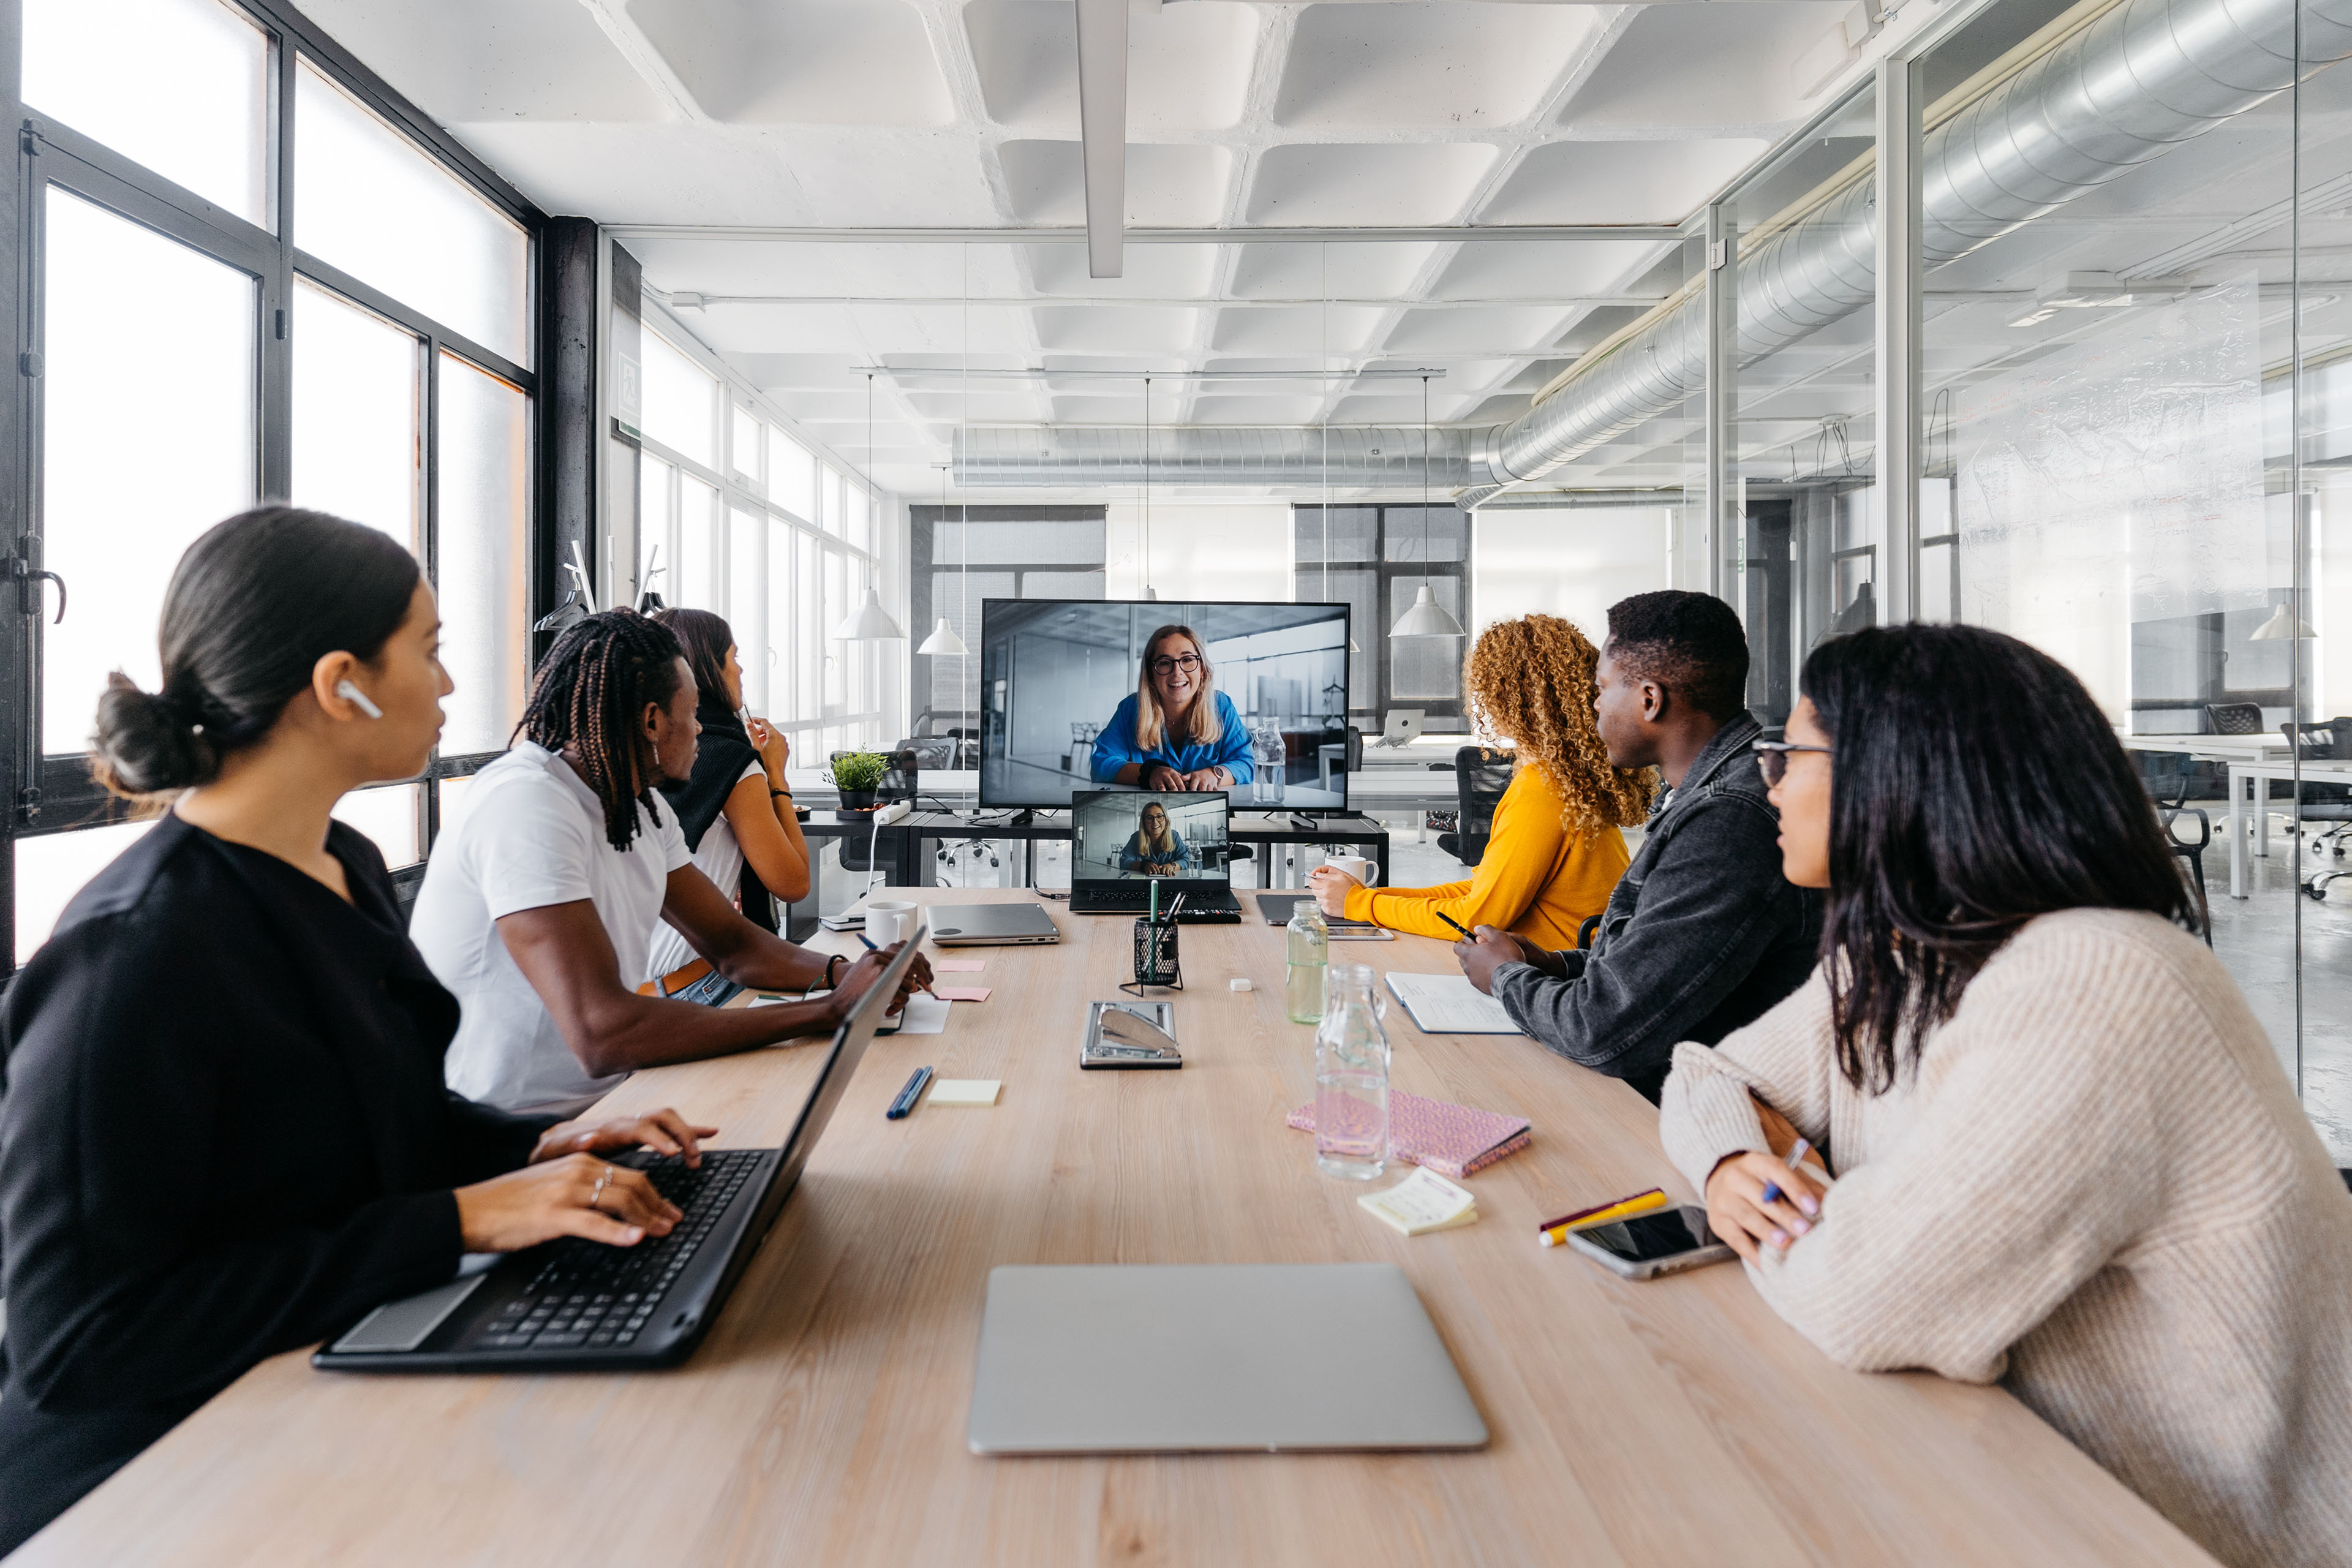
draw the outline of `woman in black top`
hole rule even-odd
[[[406,939],[381,854],[329,812],[355,785],[421,773],[439,731],[444,694],[434,598],[408,552],[380,531],[289,508],[265,508],[220,523],[189,549],[168,588],[162,623],[163,691],[149,695],[116,674],[99,707],[96,772],[119,795],[172,800],[169,814],[79,893],[0,1005],[0,1250],[6,1309],[0,1406],[0,1554],[15,1547],[260,1359],[320,1341],[381,1302],[449,1279],[464,1253],[513,1250],[567,1234],[624,1246],[668,1231],[678,1216],[643,1177],[588,1152],[644,1145],[698,1162],[698,1134],[674,1112],[595,1124],[507,1116],[446,1092],[441,1059],[459,1011]]]

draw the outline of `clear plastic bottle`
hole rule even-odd
[[[1328,945],[1328,928],[1314,899],[1300,899],[1286,927],[1286,1001],[1287,1016],[1293,1023],[1314,1024],[1323,1018]]]

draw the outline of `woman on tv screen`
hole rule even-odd
[[[1165,625],[1154,631],[1147,642],[1135,694],[1123,699],[1096,741],[1091,756],[1091,774],[1097,782],[1137,785],[1159,791],[1216,791],[1254,781],[1251,740],[1231,699],[1213,688],[1213,673],[1197,636],[1188,626]]]

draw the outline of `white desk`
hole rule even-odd
[[[2268,731],[2241,735],[2217,735],[2197,734],[2162,735],[2117,734],[2118,741],[2128,750],[2147,752],[2185,754],[2200,761],[2231,762],[2256,762],[2289,755],[2284,733]]]
[[[2231,762],[2228,768],[2230,805],[2228,828],[2230,853],[2230,893],[2232,898],[2244,898],[2243,857],[2250,826],[2256,844],[2256,853],[2266,858],[2270,853],[2269,810],[2266,791],[2269,781],[2293,781],[2296,767],[2290,757],[2266,761]],[[2352,785],[2352,761],[2305,758],[2300,765],[2304,781]],[[2265,792],[2263,798],[2253,798],[2257,790]],[[2252,823],[2246,820],[2250,807]]]

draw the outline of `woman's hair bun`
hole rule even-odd
[[[208,782],[218,767],[215,751],[184,708],[165,696],[143,691],[119,670],[109,677],[108,689],[100,700],[93,745],[93,773],[100,784],[119,795],[143,796],[185,789]]]

